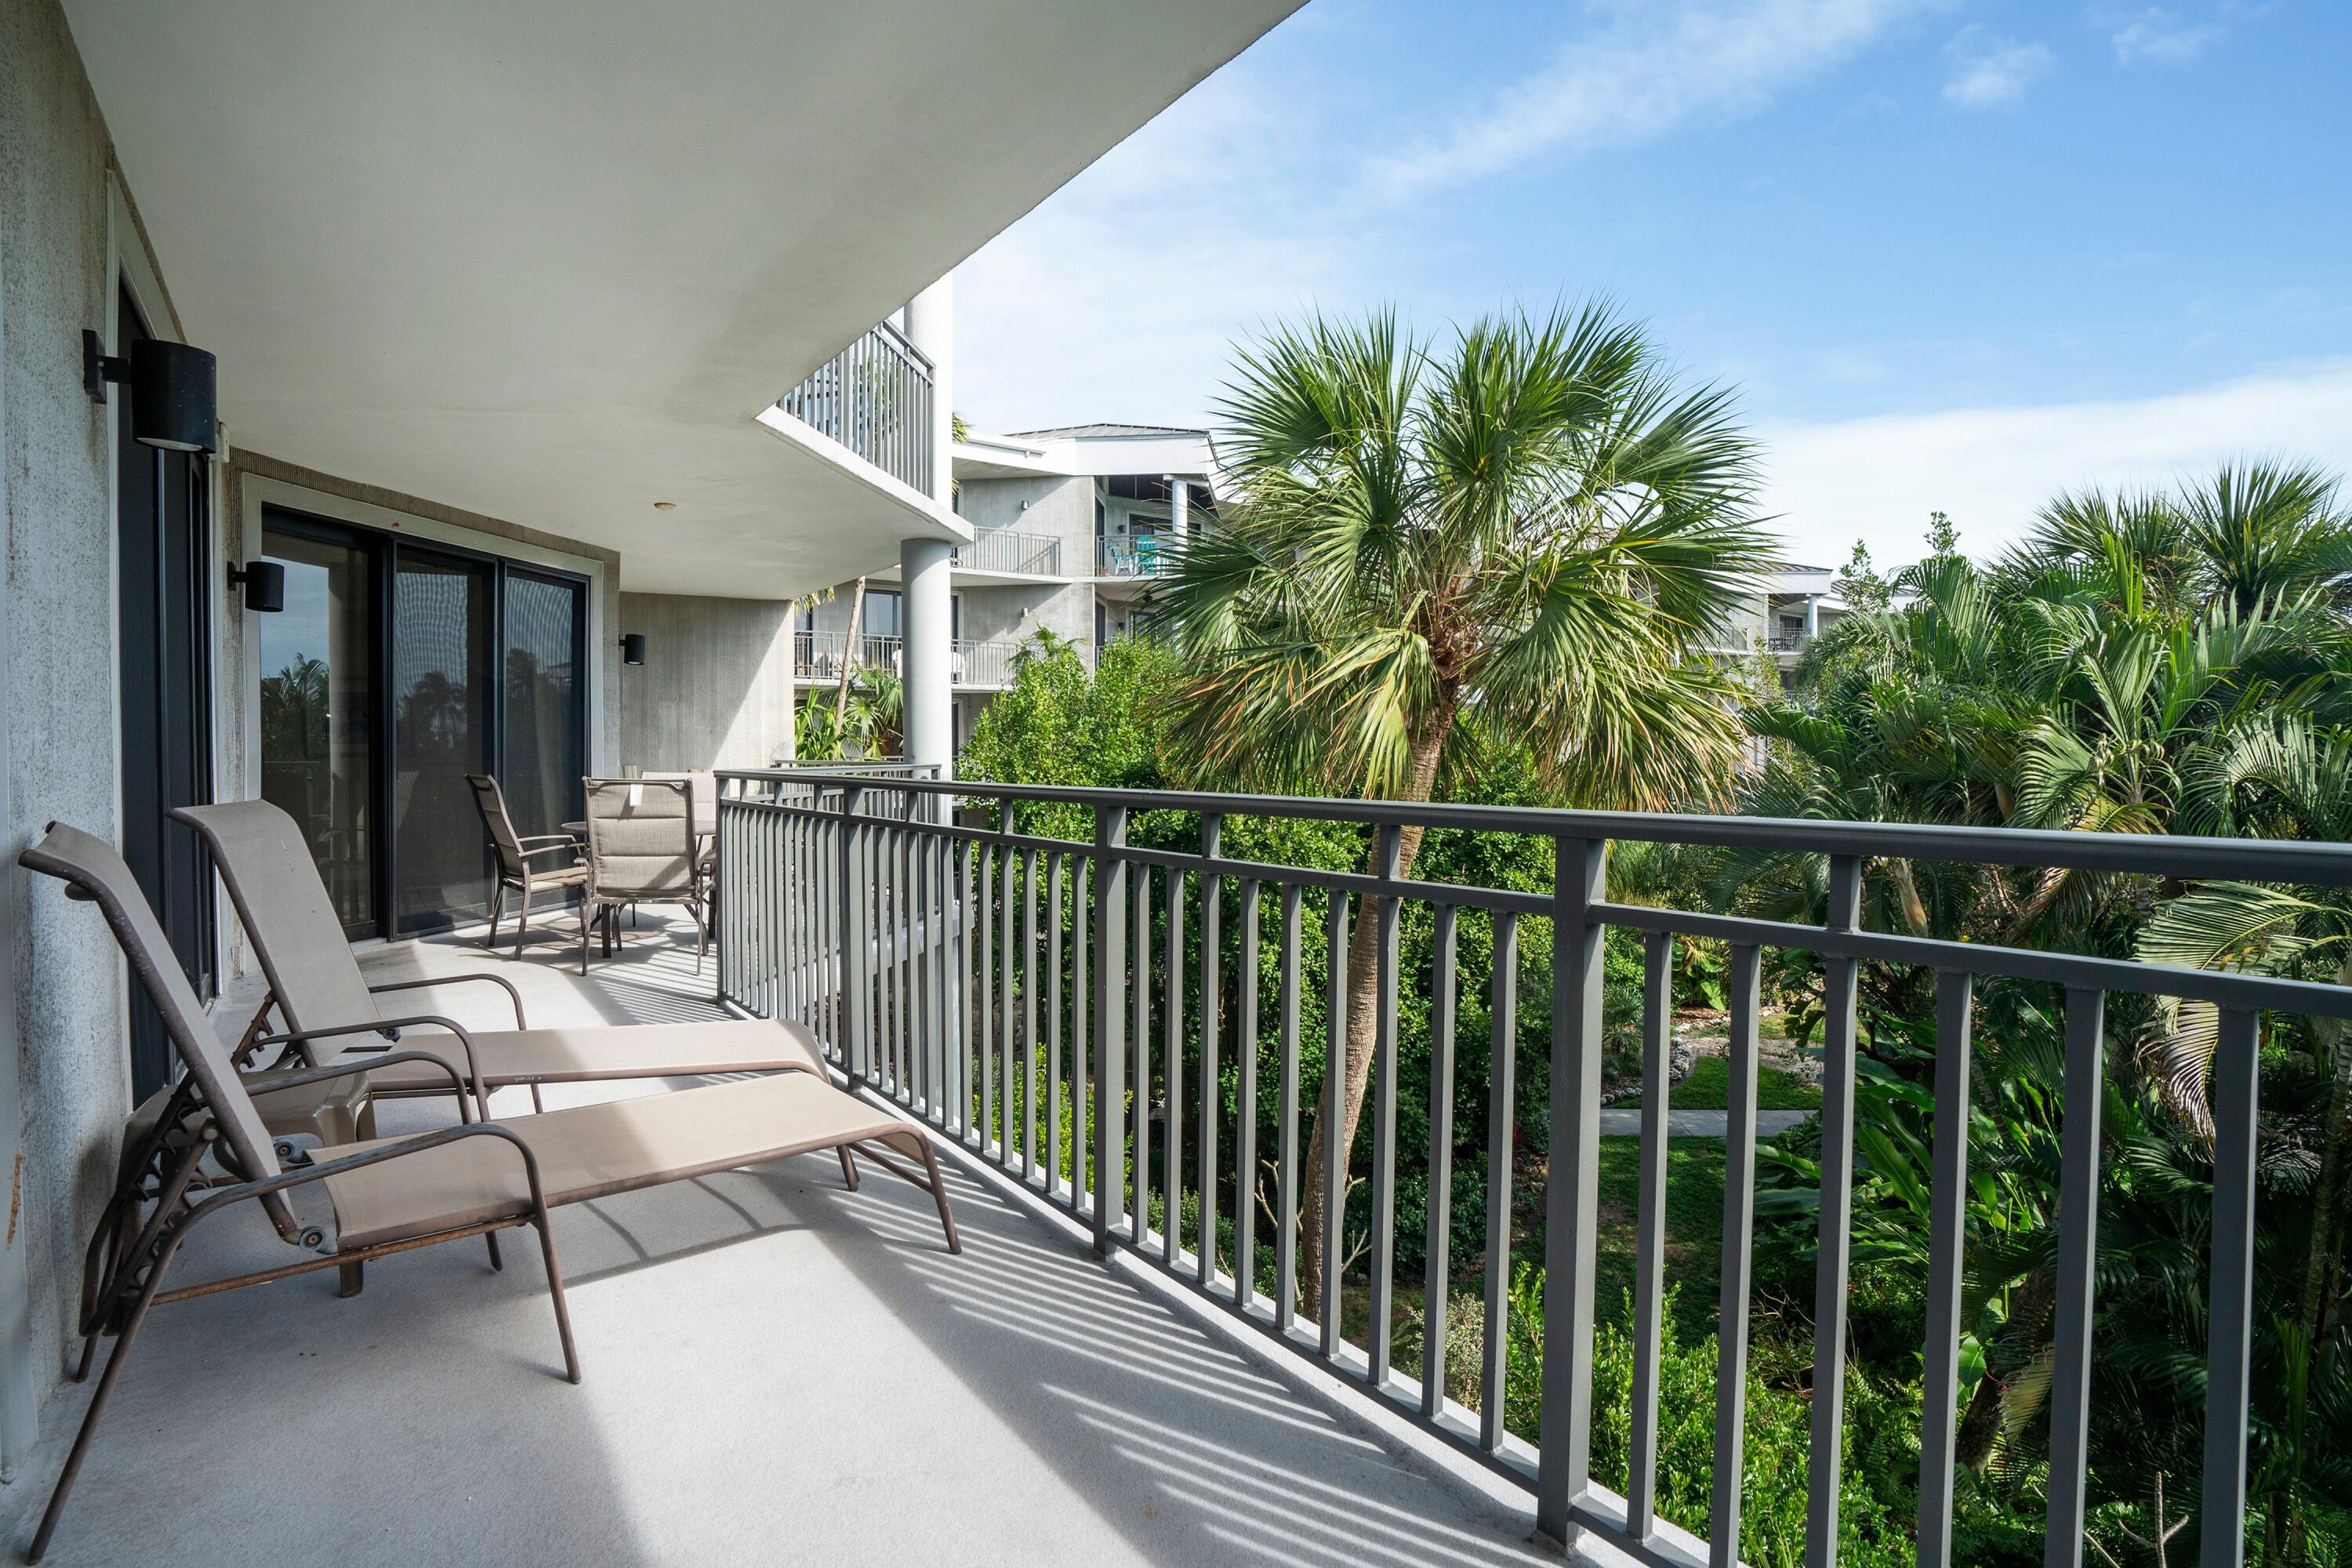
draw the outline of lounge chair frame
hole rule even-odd
[[[70,827],[51,822],[47,838],[22,852],[20,864],[67,882],[67,897],[100,904],[136,978],[154,1001],[186,1069],[150,1123],[139,1128],[120,1161],[118,1183],[86,1249],[79,1330],[85,1339],[73,1380],[86,1382],[100,1336],[116,1338],[26,1557],[35,1564],[44,1557],[132,1344],[152,1307],[335,1268],[342,1270],[343,1294],[352,1293],[367,1261],[446,1242],[483,1237],[493,1268],[503,1267],[495,1233],[529,1225],[537,1230],[568,1382],[577,1384],[581,1373],[537,1154],[513,1128],[474,1115],[485,1096],[466,1092],[467,1079],[449,1058],[412,1048],[302,1068],[272,1079],[273,1087],[289,1088],[362,1072],[398,1060],[427,1061],[450,1078],[460,1124],[321,1160],[299,1152],[283,1165],[236,1068],[236,1056],[213,1039],[193,992],[163,947],[161,927],[139,896],[128,868],[109,845]],[[521,1160],[529,1202],[516,1211],[349,1248],[298,1218],[283,1194],[335,1176],[481,1137],[511,1144]],[[204,1220],[245,1202],[258,1202],[281,1240],[315,1254],[291,1263],[164,1289],[164,1277],[190,1233]],[[836,1143],[849,1189],[858,1185],[852,1147],[933,1196],[950,1252],[962,1250],[935,1152],[928,1137],[908,1124],[924,1167],[920,1175],[861,1138]],[[401,1026],[375,1022],[269,1036],[248,1032],[238,1052],[275,1044],[300,1055],[313,1039]],[[205,1174],[207,1156],[224,1174]]]

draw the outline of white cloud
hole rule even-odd
[[[2048,47],[2039,43],[2019,43],[1988,35],[1980,26],[1971,25],[1957,34],[1946,47],[1952,69],[1943,90],[1946,100],[1968,109],[1999,107],[2021,100],[2027,88],[2049,74],[2055,61]]]
[[[2220,28],[2209,26],[2183,26],[2171,12],[2151,7],[2115,33],[2111,38],[2118,63],[2128,66],[2144,63],[2183,63],[2195,58],[2220,35]]]
[[[1681,7],[1634,6],[1601,36],[1580,36],[1562,44],[1550,66],[1503,87],[1491,101],[1446,130],[1367,162],[1366,181],[1376,193],[1394,200],[1490,174],[1545,153],[1572,153],[1650,140],[1689,118],[1753,112],[1776,94],[1858,53],[1895,21],[1925,8],[1933,0],[1734,0]]]
[[[1948,511],[1962,531],[1962,547],[1981,558],[2021,536],[2041,506],[2063,489],[2164,486],[2231,458],[2270,454],[2314,462],[2352,477],[2352,359],[2148,399],[1952,410],[1920,416],[1878,417],[1764,431],[1768,473],[1763,509],[1774,515],[1791,558],[1826,565],[1844,562],[1855,539],[1864,540],[1882,564],[1916,559],[1929,510]]]

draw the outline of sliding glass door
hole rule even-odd
[[[259,617],[262,797],[287,810],[301,828],[347,936],[377,935],[382,917],[376,893],[379,841],[376,834],[378,572],[373,552],[344,536],[296,530],[292,520],[283,520],[265,534],[266,552],[285,569],[284,610]]]
[[[495,867],[467,775],[486,773],[500,779],[520,833],[551,833],[579,815],[586,753],[586,582],[538,566],[271,510],[265,510],[265,553],[288,568],[287,612],[262,619],[262,793],[297,817],[350,935],[407,936],[486,917]]]

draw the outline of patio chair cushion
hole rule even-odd
[[[477,1032],[473,1037],[486,1087],[585,1081],[613,1079],[685,1077],[719,1073],[797,1071],[824,1075],[817,1042],[803,1027],[778,1020],[754,1019],[646,1025],[622,1028],[604,1026]],[[448,1092],[448,1079],[428,1063],[408,1061],[369,1073],[368,1078],[377,1093]],[[447,1047],[446,1059],[462,1073],[467,1068],[461,1047],[446,1034],[419,1028],[405,1031],[397,1049],[444,1053],[436,1041]]]
[[[501,1122],[527,1142],[539,1162],[543,1194],[550,1208],[869,1139],[886,1139],[916,1154],[923,1136],[915,1127],[803,1073],[784,1074],[517,1117]],[[520,1154],[503,1139],[478,1136],[324,1179],[337,1217],[340,1247],[347,1251],[527,1212],[529,1187]],[[402,1141],[387,1139],[336,1149],[341,1157]]]

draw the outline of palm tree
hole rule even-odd
[[[1643,328],[1594,304],[1537,320],[1517,312],[1477,321],[1439,352],[1402,331],[1391,312],[1350,324],[1314,318],[1245,352],[1221,412],[1231,431],[1219,439],[1239,497],[1224,523],[1178,551],[1160,616],[1193,667],[1178,697],[1172,732],[1210,771],[1251,785],[1426,802],[1437,792],[1458,734],[1483,725],[1526,736],[1561,795],[1589,804],[1654,809],[1725,797],[1739,739],[1731,681],[1696,653],[1771,563],[1771,543],[1748,517],[1755,456],[1721,388],[1680,389]],[[1366,900],[1350,941],[1342,1125],[1314,1124],[1307,1169],[1316,1169],[1327,1137],[1352,1146],[1372,1061],[1379,900]],[[1322,1193],[1310,1185],[1304,1208],[1302,1290],[1309,1311],[1321,1301]],[[1411,874],[1422,833],[1402,834],[1401,873]]]

